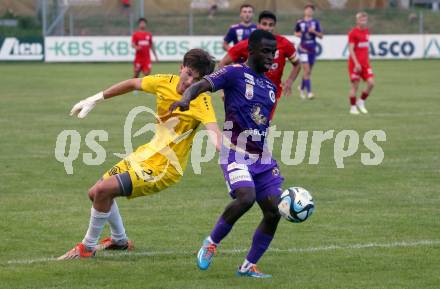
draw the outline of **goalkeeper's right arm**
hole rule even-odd
[[[96,105],[98,103],[106,99],[133,91],[134,90],[142,90],[142,78],[135,78],[120,82],[103,91],[102,91],[75,104],[70,113],[71,117],[75,115],[79,118],[84,118]]]

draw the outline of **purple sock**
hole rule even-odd
[[[305,81],[306,80],[302,79],[301,86],[301,90],[304,90],[305,85]]]
[[[274,236],[262,233],[259,229],[257,229],[254,234],[251,248],[246,258],[250,263],[256,264],[258,261],[268,248]]]
[[[227,223],[226,222],[222,217],[220,217],[210,235],[211,238],[214,243],[219,244],[224,237],[229,233],[233,226]]]
[[[307,91],[309,94],[311,91],[311,83],[310,79],[306,79],[308,80],[304,80],[304,84]]]

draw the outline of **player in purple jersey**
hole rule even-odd
[[[253,31],[257,29],[257,25],[251,22],[254,14],[254,9],[252,5],[248,4],[244,4],[240,6],[240,16],[241,22],[237,24],[231,25],[227,33],[224,38],[223,47],[224,50],[227,51],[230,49],[230,43],[236,44],[242,40],[248,39],[250,35]]]
[[[303,99],[307,98],[312,100],[314,96],[311,89],[311,74],[313,66],[315,62],[316,54],[316,47],[317,45],[316,38],[322,38],[323,34],[321,30],[320,24],[318,20],[313,18],[315,7],[311,4],[307,4],[304,9],[304,18],[297,21],[295,29],[295,35],[301,39],[300,45],[298,50],[300,61],[302,65],[303,71],[303,77],[301,86],[298,88],[300,92],[300,97]]]
[[[216,71],[188,88],[183,95],[181,100],[175,103],[170,107],[170,111],[176,109],[187,110],[191,100],[197,97],[201,92],[224,90],[225,116],[223,147],[221,153],[221,167],[231,196],[234,200],[228,204],[211,233],[204,241],[202,246],[197,255],[197,263],[200,269],[204,270],[208,269],[218,245],[228,234],[236,221],[250,209],[256,201],[263,212],[263,217],[254,234],[252,244],[246,258],[237,271],[237,275],[260,278],[272,277],[257,270],[256,264],[268,248],[274,236],[280,217],[277,205],[281,194],[281,187],[284,179],[281,175],[277,163],[266,149],[265,141],[268,131],[270,114],[276,101],[276,86],[263,74],[271,68],[277,48],[276,38],[269,32],[262,30],[256,30],[250,35],[248,47],[249,55],[246,63],[230,65]]]

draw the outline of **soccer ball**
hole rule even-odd
[[[314,211],[315,207],[312,196],[306,189],[299,187],[292,187],[285,190],[282,194],[278,206],[281,216],[291,222],[296,223],[304,222],[306,220],[311,216]]]

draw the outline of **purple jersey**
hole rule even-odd
[[[258,74],[244,64],[235,64],[222,68],[204,78],[210,82],[213,91],[223,89],[225,97],[224,103],[225,107],[225,122],[232,122],[232,128],[228,128],[226,124],[224,129],[225,135],[232,134],[231,139],[231,143],[245,150],[249,153],[262,155],[264,148],[264,142],[267,134],[270,120],[270,115],[275,103],[276,88],[272,82],[263,74]]]
[[[224,38],[225,42],[229,43],[233,42],[234,45],[243,40],[248,39],[250,35],[253,31],[257,29],[257,25],[252,23],[252,24],[248,26],[246,26],[241,23],[237,24],[231,25],[227,33]]]
[[[244,64],[234,64],[218,70],[210,75],[204,77],[212,85],[212,92],[223,88],[225,97],[225,119],[224,136],[231,136],[231,143],[250,154],[259,154],[258,158],[248,163],[250,155],[241,153],[233,149],[223,155],[221,166],[230,195],[235,198],[235,190],[244,187],[254,187],[256,192],[256,200],[260,201],[272,196],[279,196],[282,192],[281,188],[284,180],[281,174],[276,161],[263,152],[265,148],[265,138],[268,132],[270,114],[275,104],[276,86],[262,74],[258,74]]]
[[[301,19],[296,22],[295,32],[301,32],[301,35],[300,50],[303,50],[305,52],[314,54],[316,50],[316,35],[308,32],[309,28],[314,28],[317,32],[321,32],[321,29],[319,21],[315,19],[312,19],[307,21],[303,19]]]

